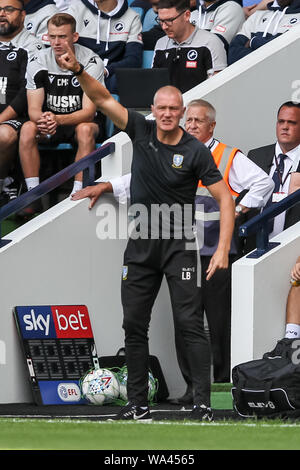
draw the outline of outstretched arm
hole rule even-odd
[[[97,109],[110,118],[119,129],[124,130],[126,127],[128,119],[128,110],[115,100],[107,89],[102,84],[87,73],[84,70],[81,74],[76,76],[82,88],[85,93],[95,105]],[[80,64],[77,60],[76,57],[70,47],[66,45],[67,52],[58,59],[60,66],[75,73],[80,70]]]

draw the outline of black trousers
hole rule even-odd
[[[162,240],[142,239],[134,240],[130,239],[124,255],[123,277],[121,290],[124,315],[123,327],[125,331],[125,349],[128,372],[127,394],[129,400],[137,405],[147,405],[148,385],[148,359],[149,355],[148,342],[148,332],[152,308],[160,287],[164,274],[167,281],[171,300],[174,322],[184,344],[186,357],[194,392],[194,403],[210,406],[210,346],[204,330],[203,315],[199,314],[201,299],[201,290],[197,281],[197,259],[198,255],[196,250],[186,250],[186,244],[184,240]]]
[[[217,271],[209,281],[206,281],[206,273],[211,257],[207,256],[201,256],[201,280],[202,296],[200,310],[200,315],[202,318],[205,311],[209,329],[213,360],[213,373],[215,382],[230,382],[231,375],[230,372],[231,331],[231,266],[236,257],[231,255],[229,258],[229,269]],[[185,346],[177,327],[175,329],[175,339],[177,358],[180,369],[189,389],[192,387],[191,373],[189,369]]]

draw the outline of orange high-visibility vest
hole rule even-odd
[[[197,236],[200,254],[206,256],[212,256],[217,247],[219,238],[220,222],[220,210],[217,202],[210,193],[208,189],[199,180],[195,201],[196,202],[195,217],[197,224]],[[233,159],[239,150],[238,148],[232,148],[220,142],[212,153],[215,162],[234,199],[239,195],[229,186],[229,173]],[[232,240],[230,251],[230,253],[236,253],[236,249],[234,240]]]
[[[230,187],[229,182],[229,174],[233,159],[239,150],[238,148],[232,148],[223,143],[220,142],[212,153],[215,163],[223,177],[224,180],[233,196],[237,197],[240,193],[237,193]],[[198,187],[203,187],[201,180],[199,180]]]

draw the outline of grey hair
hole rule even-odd
[[[206,108],[208,117],[211,122],[215,122],[216,120],[216,110],[211,103],[202,99],[194,99],[187,104],[187,109],[194,106],[197,107],[202,107]]]

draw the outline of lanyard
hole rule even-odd
[[[210,150],[211,150],[213,146],[214,146],[216,141],[215,141],[214,137],[212,141],[209,145],[208,148]]]

